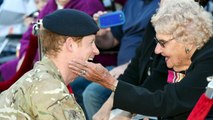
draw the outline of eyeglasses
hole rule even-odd
[[[157,43],[159,43],[161,47],[165,48],[165,44],[175,39],[176,38],[172,38],[166,41],[164,40],[158,40],[155,36],[154,40],[155,39]]]

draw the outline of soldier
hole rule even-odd
[[[58,10],[51,14],[45,17],[42,22],[42,25],[39,31],[39,36],[41,39],[43,54],[42,60],[36,63],[33,69],[24,75],[15,83],[7,90],[0,94],[0,120],[7,120],[16,119],[20,120],[25,119],[29,120],[33,119],[46,120],[71,120],[86,120],[85,116],[81,108],[75,100],[73,94],[69,94],[69,92],[66,86],[78,76],[76,74],[72,73],[68,66],[69,61],[73,59],[80,59],[85,61],[93,59],[95,55],[100,54],[95,44],[95,35],[98,30],[98,27],[95,22],[90,16],[85,13],[76,10],[66,9],[62,10]],[[81,73],[84,74],[85,70]]]

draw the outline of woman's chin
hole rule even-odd
[[[177,72],[185,71],[185,69],[178,67],[173,67],[173,70]]]
[[[176,72],[180,72],[180,70],[174,67],[173,70]]]
[[[173,65],[169,64],[169,62],[166,62],[167,67],[169,68],[173,68]]]

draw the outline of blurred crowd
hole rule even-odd
[[[175,29],[171,28],[161,30],[157,16],[162,17],[161,14],[168,12],[161,12],[166,9],[159,4],[165,0],[0,0],[0,83],[1,93],[15,83],[20,77],[33,68],[33,66],[37,61],[41,60],[41,46],[39,37],[33,34],[34,26],[39,20],[52,13],[58,10],[65,9],[73,9],[81,11],[89,15],[98,23],[98,18],[102,15],[118,10],[122,10],[126,18],[125,24],[109,28],[99,29],[95,37],[95,43],[100,53],[94,57],[93,62],[98,63],[108,70],[110,75],[122,82],[117,87],[120,92],[125,85],[121,86],[123,81],[147,89],[143,89],[140,91],[146,91],[151,90],[145,95],[146,97],[163,91],[157,91],[171,88],[171,86],[164,87],[169,83],[173,83],[178,85],[174,87],[183,87],[186,83],[182,86],[177,83],[183,79],[187,79],[190,74],[187,75],[188,69],[191,64],[186,63],[187,65],[187,69],[176,70],[174,66],[166,64],[165,62],[168,58],[163,51],[164,45],[175,39],[174,36],[167,41],[161,41],[161,39],[168,38],[161,35],[164,32],[168,33]],[[185,106],[177,107],[173,103],[175,110],[178,110],[178,114],[173,113],[172,108],[168,108],[164,116],[159,112],[151,112],[151,108],[148,114],[145,110],[128,106],[137,106],[137,102],[135,105],[123,105],[124,107],[121,106],[127,102],[118,102],[119,97],[124,97],[121,95],[103,83],[99,82],[105,78],[101,79],[98,82],[83,74],[77,77],[74,81],[67,85],[72,88],[73,93],[77,102],[80,106],[85,114],[87,120],[99,120],[100,116],[103,116],[103,119],[119,120],[158,119],[178,119],[184,112],[184,116],[188,115],[190,110],[192,109],[191,104]],[[213,0],[194,0],[204,9],[213,16]],[[194,50],[201,49],[208,41],[201,41],[202,46],[195,49],[193,47],[185,48],[184,52],[187,54]],[[173,96],[168,93],[167,95],[172,98],[177,98],[178,94],[184,92],[180,90]],[[111,100],[114,96],[115,93],[115,101],[114,106]],[[158,83],[154,80],[158,79],[165,82]],[[159,84],[160,88],[156,87],[158,85],[153,85],[153,81]],[[159,101],[161,101],[160,97],[165,98],[159,93]],[[175,34],[180,35],[185,34],[180,32]],[[191,100],[187,99],[186,105]],[[202,92],[196,89],[200,95]],[[183,99],[177,102],[185,102]],[[180,31],[185,28],[184,23],[183,27]],[[193,99],[198,100],[197,96]],[[183,56],[184,58],[188,58],[188,56]],[[161,74],[156,77],[155,74]],[[132,89],[126,85],[126,88]],[[134,88],[136,91],[140,88]],[[206,73],[203,77],[207,77]],[[158,36],[155,35],[157,31]],[[153,102],[146,102],[149,104]],[[204,90],[205,86],[201,89]],[[211,35],[208,39],[212,37]],[[189,57],[191,58],[193,54]],[[162,103],[165,107],[166,105]]]

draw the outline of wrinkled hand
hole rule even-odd
[[[112,107],[113,107],[113,98],[114,100],[113,96],[114,98],[114,93],[112,93],[105,103],[104,103],[97,113],[93,116],[93,120],[109,120],[110,115]]]
[[[113,90],[115,86],[113,85],[118,82],[117,81],[112,75],[111,77],[111,75],[107,69],[105,68],[100,64],[96,64],[94,63],[81,60],[73,60],[69,62],[69,67],[72,71],[74,73],[80,76],[84,77],[89,80],[95,82],[96,82],[107,88],[111,90]]]

